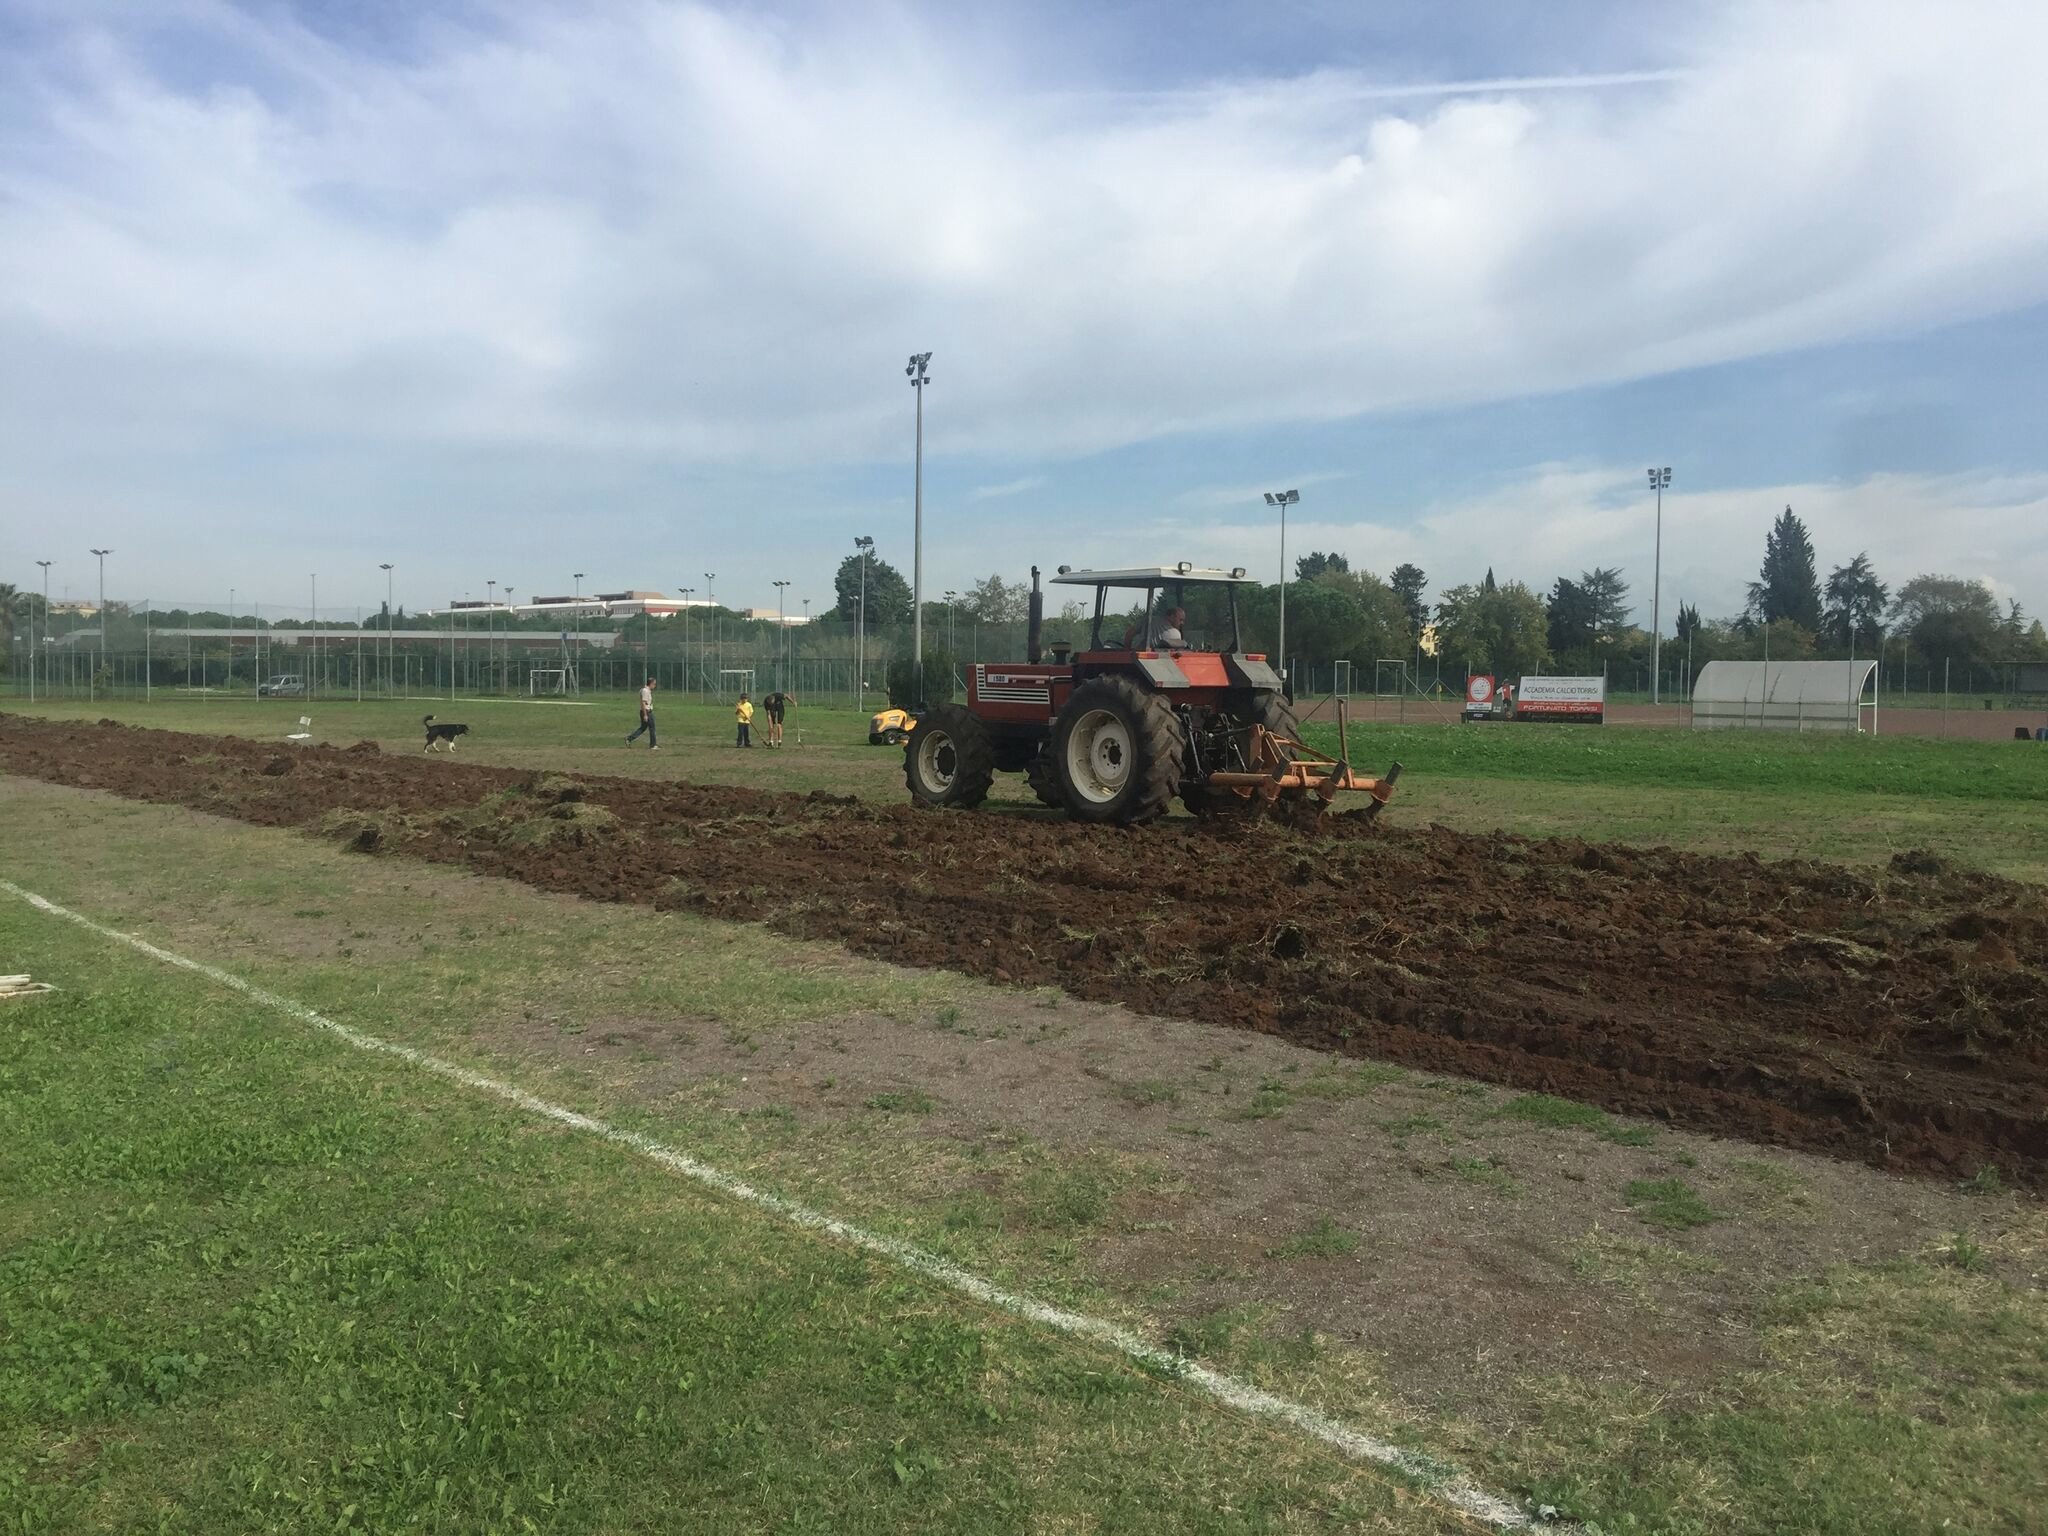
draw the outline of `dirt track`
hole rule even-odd
[[[1057,985],[1077,995],[1557,1094],[1728,1135],[1834,1153],[1894,1169],[1966,1175],[1986,1163],[2035,1188],[2048,1183],[2048,897],[2033,889],[1906,855],[1882,873],[1401,827],[1398,802],[1376,830],[1348,817],[1311,843],[1264,825],[1211,830],[1182,819],[1127,833],[1079,828],[1048,816],[924,813],[837,797],[592,777],[570,780],[353,748],[281,751],[252,741],[0,716],[0,770],[276,826],[317,828],[363,849],[459,863],[554,890],[750,920],[906,964],[946,967],[1001,982]]]

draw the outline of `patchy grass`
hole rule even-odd
[[[882,1092],[868,1098],[865,1102],[865,1108],[886,1112],[919,1115],[929,1114],[935,1107],[935,1102],[930,1095],[918,1089],[903,1089]]]
[[[1709,1206],[1697,1190],[1683,1180],[1672,1178],[1659,1180],[1633,1180],[1624,1189],[1624,1197],[1639,1219],[1647,1224],[1677,1230],[1686,1230],[1721,1220],[1723,1215]]]
[[[1577,1277],[1621,1290],[1639,1303],[1648,1305],[1653,1287],[1693,1276],[1712,1274],[1721,1267],[1714,1259],[1685,1252],[1667,1244],[1624,1237],[1596,1226],[1570,1248],[1571,1269]]]
[[[1340,1257],[1355,1252],[1360,1244],[1360,1235],[1338,1225],[1331,1217],[1320,1218],[1308,1228],[1266,1251],[1267,1258],[1279,1259]]]
[[[1450,1172],[1461,1181],[1502,1196],[1519,1197],[1524,1193],[1524,1187],[1512,1174],[1504,1160],[1494,1156],[1471,1157],[1453,1157],[1447,1164]]]

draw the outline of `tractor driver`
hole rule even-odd
[[[1177,650],[1185,650],[1190,648],[1185,636],[1186,614],[1184,607],[1176,604],[1165,610],[1160,619],[1160,627],[1155,631],[1153,643],[1158,647]],[[1139,625],[1133,624],[1124,634],[1126,648],[1134,646],[1139,633]]]

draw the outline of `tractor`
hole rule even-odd
[[[1392,795],[1400,764],[1378,778],[1357,775],[1348,764],[1344,707],[1339,703],[1339,755],[1333,759],[1305,745],[1281,680],[1262,654],[1243,650],[1236,592],[1250,581],[1243,570],[1200,569],[1183,564],[1099,572],[1060,567],[1052,582],[1095,589],[1087,648],[1055,641],[1046,660],[1039,569],[1032,567],[1026,662],[973,664],[964,701],[923,710],[905,746],[905,779],[914,804],[929,807],[973,808],[984,802],[997,772],[1023,773],[1040,802],[1090,824],[1135,825],[1164,815],[1178,797],[1193,814],[1209,817],[1276,811],[1297,819],[1319,819],[1340,791],[1363,791],[1374,816]],[[1206,594],[1219,631],[1201,646],[1161,622],[1191,591]],[[1139,617],[1111,610],[1112,592],[1143,593]]]

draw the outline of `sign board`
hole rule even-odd
[[[1599,676],[1583,677],[1538,676],[1521,678],[1516,701],[1516,718],[1521,719],[1558,719],[1597,722],[1604,722],[1605,679]]]
[[[1484,707],[1490,705],[1493,699],[1496,679],[1489,675],[1475,675],[1468,678],[1466,693],[1466,700],[1469,706]]]

